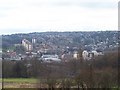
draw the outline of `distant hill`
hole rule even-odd
[[[3,49],[7,49],[14,45],[15,44],[21,44],[22,39],[24,39],[24,38],[30,41],[31,42],[33,38],[36,38],[38,44],[49,44],[54,45],[60,47],[67,47],[65,46],[72,47],[76,47],[85,46],[83,47],[88,46],[85,48],[92,48],[90,47],[96,45],[98,47],[102,48],[101,44],[102,45],[108,47],[110,47],[110,44],[112,48],[113,47],[117,45],[118,45],[118,31],[96,31],[94,32],[43,32],[39,33],[35,32],[36,33],[20,34],[4,35],[2,35],[2,43]]]

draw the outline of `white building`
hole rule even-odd
[[[35,44],[36,43],[36,39],[34,39],[36,38],[32,39],[32,43]]]
[[[100,54],[98,52],[94,50],[95,51],[92,51],[90,52],[94,54],[94,56],[98,56]]]
[[[54,61],[58,62],[62,60],[60,59],[59,59],[58,55],[42,55],[41,58],[42,61],[45,62],[50,62]]]
[[[33,45],[31,44],[32,43],[25,39],[22,40],[22,45],[24,46],[27,51],[32,51],[33,49]]]
[[[103,55],[103,53],[102,52],[98,52],[94,50],[92,51],[88,51],[84,50],[82,53],[82,56],[84,60],[89,60],[96,56]]]
[[[75,59],[78,59],[78,52],[76,50],[73,55],[74,60]]]
[[[82,56],[84,60],[89,60],[89,52],[85,50],[82,52]]]

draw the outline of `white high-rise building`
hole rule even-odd
[[[34,39],[36,38],[32,39],[32,43],[35,44],[36,43],[36,39]]]

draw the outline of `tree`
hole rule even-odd
[[[25,65],[24,66],[24,62],[20,61],[16,61],[14,62],[13,71],[13,77],[19,78],[23,78],[27,77],[27,69]]]
[[[25,54],[25,49],[22,45],[18,45],[17,47],[16,45],[14,51],[18,53],[19,54]]]

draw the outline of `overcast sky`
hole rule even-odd
[[[118,28],[118,0],[0,0],[0,30],[1,34],[23,33],[35,32],[54,31],[91,31],[110,30],[117,30]]]

